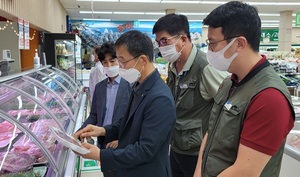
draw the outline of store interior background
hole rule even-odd
[[[104,34],[106,27],[112,27],[119,35],[128,30],[137,28],[143,30],[140,24],[148,24],[146,31],[151,36],[151,25],[160,17],[168,13],[178,13],[185,14],[195,27],[194,34],[196,31],[200,38],[196,38],[195,42],[201,47],[204,43],[207,37],[207,27],[202,26],[202,21],[210,11],[219,5],[229,1],[202,1],[192,0],[188,1],[164,0],[145,0],[143,1],[129,0],[54,0],[50,1],[46,0],[30,0],[26,1],[10,0],[1,0],[0,5],[0,28],[1,26],[0,35],[1,40],[0,51],[7,49],[11,50],[11,54],[15,61],[11,66],[11,71],[22,71],[33,67],[33,62],[34,50],[38,48],[40,56],[43,51],[43,33],[52,33],[79,32],[79,36],[89,35],[86,29],[93,26],[93,28]],[[273,35],[279,36],[273,40],[262,40],[262,49],[271,48],[281,51],[290,51],[292,47],[300,48],[300,28],[295,26],[296,22],[296,13],[300,12],[300,2],[297,0],[281,1],[267,0],[262,1],[258,0],[250,0],[249,3],[257,6],[259,12],[262,20],[262,30],[268,30],[265,35],[270,31],[275,31]],[[18,50],[18,37],[14,31],[17,29],[17,21],[19,17],[30,22],[30,50]],[[92,36],[88,36],[89,42],[96,39]],[[7,25],[6,31],[2,28]],[[77,25],[82,28],[76,28]],[[289,3],[287,5],[282,3]],[[100,41],[99,39],[95,44]],[[84,28],[85,24],[87,28]]]
[[[156,20],[165,14],[172,13],[180,13],[186,15],[190,21],[191,30],[193,41],[199,48],[205,48],[204,44],[207,37],[207,27],[202,25],[202,21],[207,15],[210,12],[219,5],[228,1],[206,1],[188,0],[189,1],[178,0],[80,0],[0,0],[0,51],[8,48],[11,52],[11,56],[15,60],[10,66],[11,73],[15,73],[31,69],[33,69],[33,59],[36,48],[41,56],[44,51],[44,33],[77,33],[82,38],[83,50],[88,49],[90,54],[94,45],[101,45],[101,42],[116,40],[118,36],[127,31],[133,29],[140,30],[148,34],[152,39],[155,46],[154,37],[152,33],[152,27]],[[264,37],[262,37],[261,49],[263,53],[268,49],[283,51],[288,54],[292,48],[300,49],[300,26],[296,27],[296,14],[300,12],[300,4],[299,0],[249,0],[248,2],[257,6],[262,22],[262,28]],[[18,47],[19,38],[17,34],[18,24],[18,17],[30,22],[29,36],[30,34],[30,47],[27,51]],[[282,169],[282,177],[296,177],[300,172],[300,160],[297,161],[290,156],[284,155],[284,161]],[[81,51],[82,59],[85,51]]]

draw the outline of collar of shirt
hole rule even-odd
[[[194,61],[197,54],[197,47],[193,44],[192,50],[183,68],[181,72],[177,74],[177,72],[175,66],[175,62],[173,62],[170,66],[171,71],[175,74],[179,76],[183,75],[184,73],[190,69]]]
[[[260,55],[262,56],[261,60],[256,63],[255,65],[245,77],[242,81],[238,82],[238,78],[236,74],[232,74],[231,77],[231,79],[235,85],[240,85],[248,80],[249,77],[252,76],[254,70],[266,62],[267,60],[265,55]]]
[[[109,79],[108,77],[107,84],[108,86],[116,84],[120,84],[121,78],[121,76],[119,75],[113,80],[112,84]]]
[[[152,74],[156,71],[154,70],[143,80],[144,81],[140,83],[137,81],[133,86],[133,91],[136,92],[139,90],[140,90],[140,89],[144,84],[147,79],[152,75],[154,75]]]

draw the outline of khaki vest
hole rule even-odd
[[[202,169],[203,177],[212,177],[216,176],[235,162],[237,155],[240,139],[240,134],[242,130],[244,120],[248,105],[253,97],[264,89],[272,87],[277,89],[284,94],[284,95],[290,103],[291,110],[293,111],[293,108],[290,94],[286,86],[271,66],[267,60],[266,62],[256,68],[242,80],[242,82],[237,85],[232,87],[232,82],[230,77],[226,78],[221,86],[215,98],[215,101],[209,123],[208,137],[203,156]],[[260,177],[278,177],[281,164],[281,158],[282,158],[285,141],[284,141],[279,151],[273,156],[264,169]]]
[[[198,50],[197,54],[193,63],[189,71],[185,72],[179,79],[178,85],[176,85],[176,76],[173,72],[169,71],[167,81],[167,83],[171,90],[175,100],[176,106],[176,111],[177,117],[171,145],[172,150],[177,153],[189,155],[193,155],[197,156],[199,152],[200,147],[204,134],[207,130],[208,126],[208,121],[211,109],[213,105],[213,99],[207,101],[201,96],[200,91],[201,75],[202,77],[203,70],[208,64],[205,53]]]

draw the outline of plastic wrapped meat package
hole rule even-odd
[[[291,146],[298,150],[300,150],[300,131],[298,130],[291,130],[289,134],[288,133],[287,141],[286,143]]]
[[[0,123],[0,148],[2,148],[8,145],[8,143],[18,135],[21,131],[17,129],[16,130],[15,135],[13,135],[13,133],[15,126],[12,124],[6,121],[4,121]]]
[[[35,160],[35,159],[32,155],[23,153],[7,152],[0,152],[0,162],[4,162],[2,166],[0,164],[0,175],[4,174],[22,172],[27,171],[33,168],[33,164]]]
[[[29,128],[38,138],[49,151],[53,154],[55,150],[56,146],[55,141],[55,137],[50,133],[49,126],[56,126],[55,122],[53,120],[43,119],[45,120],[40,120],[31,124]],[[46,158],[44,157],[42,152],[40,148],[35,145],[27,136],[24,136],[16,142],[13,146],[12,152],[22,153],[26,153],[30,154],[36,158],[35,162],[38,163],[42,163],[46,162]]]

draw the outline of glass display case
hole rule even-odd
[[[68,134],[72,134],[77,123],[81,124],[81,121],[76,122],[81,115],[78,111],[82,112],[85,102],[85,95],[81,93],[78,86],[70,78],[58,73],[56,68],[46,67],[37,69],[7,78],[4,77],[0,79],[0,172],[0,176],[11,175],[18,175],[31,177],[38,172],[40,176],[55,177],[65,176],[67,166],[73,166],[67,163],[72,163],[75,168],[75,161],[71,162],[67,160],[70,156],[70,150],[66,148],[57,142],[54,135],[50,130],[50,127],[54,127]]]
[[[44,46],[47,59],[47,64],[49,64],[63,71],[76,81],[77,81],[76,70],[77,69],[82,67],[81,58],[81,39],[78,35],[69,33],[46,33],[45,36],[45,46]]]

